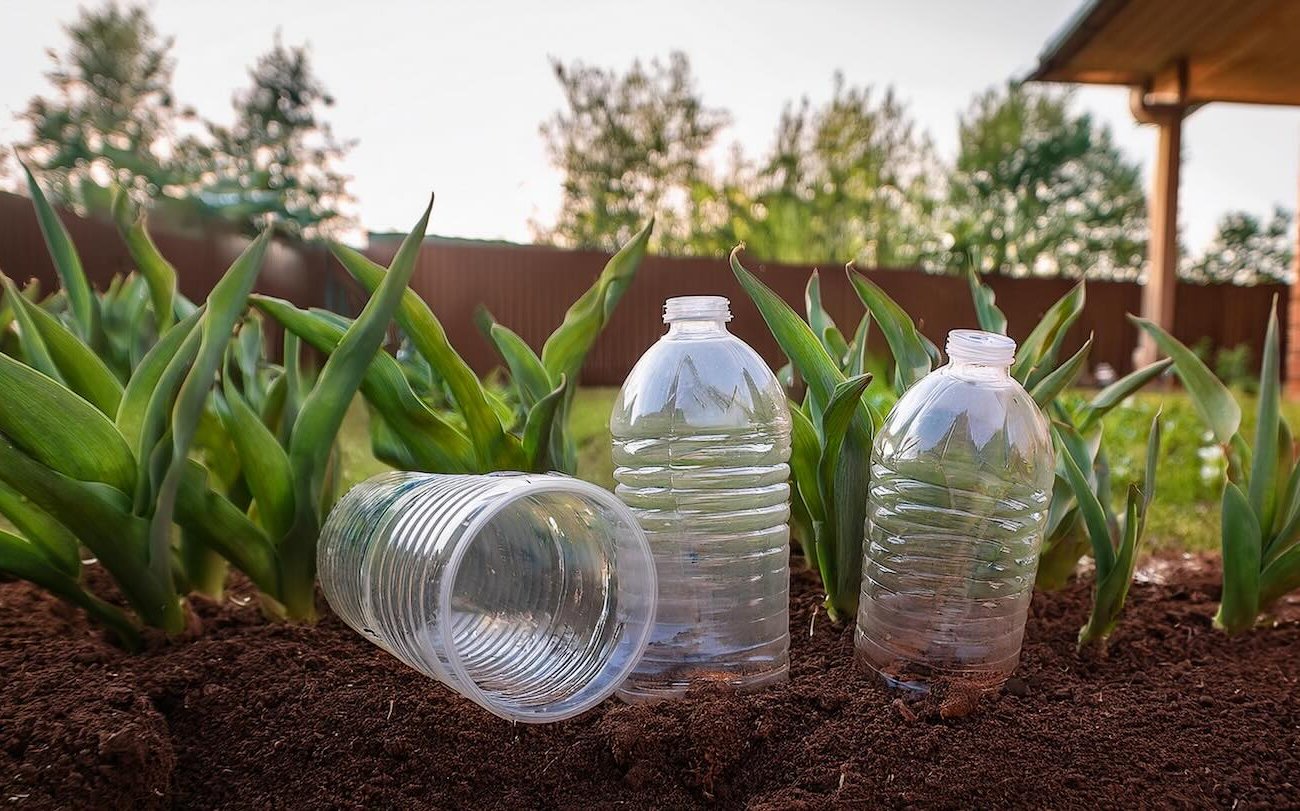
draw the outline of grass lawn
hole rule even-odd
[[[1114,509],[1121,510],[1128,483],[1141,480],[1145,458],[1145,444],[1151,419],[1158,410],[1162,410],[1163,438],[1156,497],[1147,522],[1147,550],[1165,549],[1195,551],[1219,549],[1219,504],[1224,463],[1186,396],[1181,391],[1145,392],[1130,399],[1107,417],[1103,439],[1110,460]],[[614,485],[607,420],[617,393],[616,388],[581,388],[575,400],[570,422],[579,450],[579,476],[609,489]],[[368,416],[359,399],[350,410],[342,434],[344,479],[349,485],[387,469],[369,453]],[[1243,411],[1243,435],[1252,438],[1256,403],[1255,398],[1238,392]],[[1283,402],[1283,413],[1293,426],[1300,425],[1300,402]],[[1083,399],[1092,394],[1083,391],[1070,395]]]

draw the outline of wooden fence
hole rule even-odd
[[[412,285],[440,317],[452,342],[476,371],[486,374],[500,361],[473,324],[473,312],[480,303],[537,349],[561,321],[567,308],[588,288],[608,258],[604,253],[434,238],[423,245]],[[734,318],[730,328],[775,366],[784,362],[779,348],[727,267],[725,258],[683,258],[648,257],[588,359],[583,375],[585,383],[619,385],[642,352],[662,334],[661,312],[664,299],[674,295],[717,294],[731,299]],[[1205,337],[1221,348],[1247,343],[1257,364],[1271,299],[1278,294],[1285,304],[1288,289],[1281,285],[1243,287],[1178,285],[1175,335],[1190,345]],[[307,306],[360,311],[360,292],[324,248],[277,242],[269,253],[256,289]],[[948,329],[976,325],[967,282],[959,278],[928,275],[912,270],[879,270],[866,272],[917,319],[923,332],[941,346]],[[1137,333],[1124,314],[1140,310],[1141,288],[1136,283],[1089,282],[1085,312],[1069,336],[1068,349],[1076,348],[1090,332],[1095,336],[1090,366],[1106,361],[1121,373],[1130,369]],[[38,277],[47,291],[57,288],[57,280],[29,200],[0,192],[0,270],[20,281]],[[248,242],[246,238],[230,235],[157,233],[153,235],[161,251],[178,269],[181,291],[199,301]],[[1044,311],[1074,284],[1062,279],[1016,279],[996,276],[989,279],[1015,339],[1024,339]],[[114,274],[130,271],[131,259],[111,223],[63,216],[93,284],[103,289]],[[855,327],[864,310],[840,268],[822,270],[823,302],[846,333]],[[746,262],[769,285],[802,313],[803,291],[811,268]],[[398,242],[376,236],[368,252],[377,261],[389,263]],[[883,351],[883,338],[874,330],[870,343]]]
[[[480,303],[537,349],[594,279],[608,258],[604,253],[433,239],[424,244],[412,284],[442,321],[453,344],[480,374],[499,364],[499,359],[472,323],[473,310]],[[734,317],[730,329],[776,366],[784,362],[782,353],[722,258],[681,258],[648,256],[589,358],[583,372],[585,383],[617,386],[643,351],[663,333],[661,318],[663,300],[674,295],[713,294],[729,297]],[[1254,363],[1258,361],[1271,300],[1277,294],[1285,307],[1287,287],[1279,284],[1251,287],[1178,285],[1175,335],[1190,345],[1205,337],[1221,348],[1250,344]],[[961,278],[931,275],[908,269],[876,269],[866,273],[916,319],[922,331],[942,347],[947,330],[977,325],[967,282]],[[1091,332],[1095,338],[1090,367],[1105,361],[1121,373],[1130,370],[1138,333],[1124,315],[1140,311],[1141,287],[1134,282],[1088,282],[1085,311],[1068,336],[1067,349],[1076,349]],[[1070,280],[992,276],[987,279],[1008,318],[1011,336],[1022,341],[1049,306],[1074,285]],[[849,333],[865,311],[840,267],[821,270],[823,302],[844,332]],[[812,268],[746,262],[767,284],[802,313],[804,288]],[[397,242],[376,238],[369,251],[376,261],[390,262]],[[869,343],[884,352],[883,337],[875,330]]]
[[[293,301],[302,306],[328,306],[332,290],[323,282],[342,272],[324,248],[278,240],[269,248],[256,290]],[[193,300],[202,301],[215,283],[250,242],[246,237],[225,233],[177,234],[150,228],[151,235],[163,255],[177,268],[180,291]],[[59,283],[30,199],[0,192],[0,270],[21,284],[32,278],[40,280],[43,291],[58,289]],[[103,220],[82,218],[61,212],[89,279],[98,290],[106,288],[114,275],[129,273],[135,266],[114,224]]]

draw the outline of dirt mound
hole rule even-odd
[[[671,704],[628,706],[612,701],[574,721],[539,727],[502,722],[370,646],[332,617],[309,629],[264,623],[254,605],[198,605],[201,632],[134,657],[119,652],[71,610],[21,584],[0,584],[0,799],[16,798],[17,806],[344,807],[706,807],[793,808],[935,806],[1300,805],[1300,623],[1294,619],[1235,640],[1212,631],[1216,569],[1197,559],[1163,574],[1170,584],[1138,583],[1107,659],[1076,655],[1073,640],[1087,612],[1089,582],[1034,599],[1021,668],[1005,690],[959,712],[931,712],[903,701],[852,667],[852,631],[812,616],[819,599],[807,574],[794,576],[791,682],[746,696],[702,690]]]

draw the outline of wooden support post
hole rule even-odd
[[[1184,111],[1182,107],[1162,107],[1153,118],[1159,129],[1157,159],[1149,208],[1150,233],[1148,248],[1148,271],[1142,299],[1142,315],[1171,333],[1174,329],[1178,255],[1177,224],[1181,153],[1181,133]],[[1159,358],[1153,341],[1143,332],[1134,355],[1135,366],[1144,366]]]

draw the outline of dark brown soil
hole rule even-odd
[[[197,606],[203,629],[195,638],[160,644],[137,658],[118,651],[71,610],[21,584],[0,584],[0,799],[19,807],[402,807],[461,808],[745,807],[768,809],[885,806],[995,807],[1300,806],[1300,623],[1295,619],[1231,640],[1210,628],[1217,588],[1214,569],[1164,566],[1170,585],[1135,584],[1129,612],[1104,660],[1075,654],[1074,636],[1085,618],[1088,583],[1076,583],[1063,593],[1035,597],[1021,669],[1008,687],[962,718],[903,702],[852,667],[852,631],[812,617],[816,596],[806,575],[794,578],[792,681],[745,696],[705,692],[674,703],[628,707],[612,701],[579,719],[552,726],[511,726],[401,665],[331,618],[312,628],[267,624],[254,605]]]

